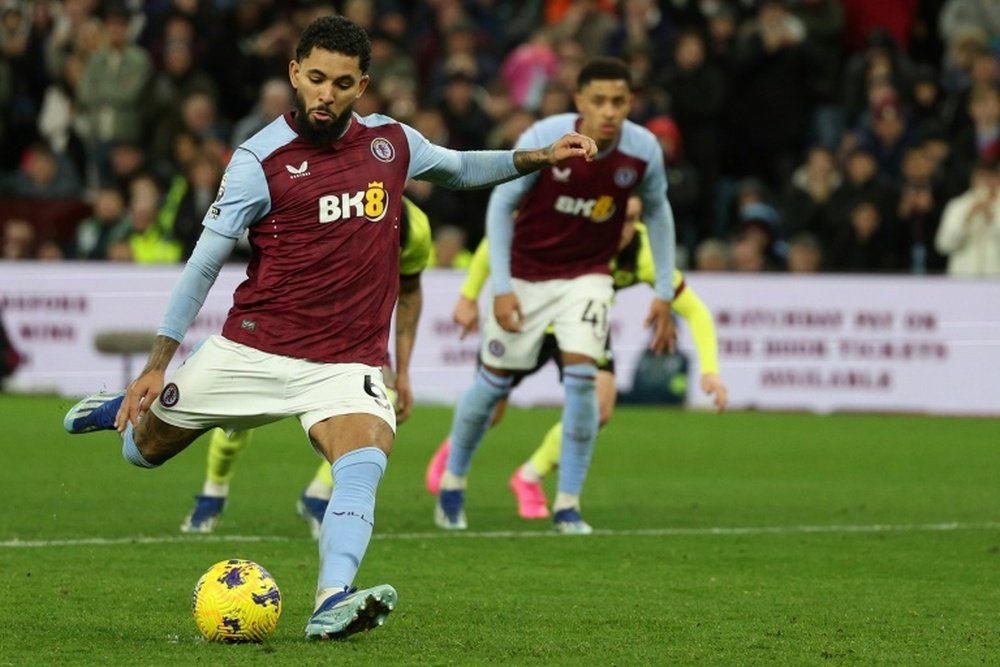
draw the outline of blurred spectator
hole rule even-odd
[[[438,227],[434,232],[433,237],[434,250],[429,262],[429,267],[440,268],[448,268],[467,269],[473,255],[467,248],[467,234],[461,227],[447,225]]]
[[[604,49],[610,36],[618,27],[616,2],[609,0],[548,0],[545,4],[545,19],[547,24],[553,26],[556,33],[560,38],[568,38],[580,44],[585,49],[585,59],[604,55]]]
[[[461,70],[457,70],[448,74],[439,108],[449,131],[447,146],[458,150],[477,150],[485,147],[485,140],[493,125],[479,99],[475,82],[469,74]]]
[[[371,33],[372,57],[369,73],[372,82],[383,97],[391,99],[397,95],[412,93],[417,87],[415,63],[408,53],[402,48],[402,44],[389,33],[381,29],[376,29]]]
[[[66,251],[57,240],[48,237],[40,242],[37,249],[35,258],[42,261],[61,261],[66,259]]]
[[[890,271],[898,269],[900,264],[896,250],[898,246],[898,237],[888,221],[884,220],[882,212],[877,202],[864,200],[856,203],[851,209],[848,223],[838,228],[831,248],[830,265],[833,270],[847,272],[873,273]]]
[[[508,150],[513,148],[517,140],[528,127],[537,120],[535,114],[523,109],[517,109],[510,113],[494,127],[486,141],[487,149]]]
[[[137,142],[143,138],[141,104],[143,93],[151,72],[150,59],[146,51],[132,42],[128,32],[131,15],[122,5],[113,5],[105,12],[104,27],[107,40],[105,47],[93,55],[87,64],[79,91],[80,104],[87,116],[91,135],[91,158],[98,180],[103,182],[111,178],[110,149],[114,142],[123,141]]]
[[[848,49],[857,50],[863,47],[865,38],[877,30],[883,30],[905,49],[908,44],[916,16],[917,4],[914,0],[839,0],[843,6],[846,20],[844,40]]]
[[[830,216],[835,229],[846,226],[853,208],[859,201],[870,201],[876,203],[885,216],[895,209],[892,189],[879,175],[875,159],[871,152],[860,147],[851,150],[846,157],[841,185],[835,192],[830,203]],[[836,233],[823,237],[832,240]]]
[[[789,236],[806,232],[825,242],[829,242],[833,223],[830,203],[834,193],[841,186],[841,177],[837,169],[833,154],[826,147],[816,146],[810,150],[805,164],[797,169],[792,178],[791,189],[786,198],[784,210],[784,226]]]
[[[66,155],[78,175],[85,175],[87,168],[87,155],[86,148],[89,132],[86,120],[80,112],[80,106],[78,98],[80,85],[86,64],[84,58],[77,54],[70,54],[65,59],[62,71],[56,81],[46,89],[38,120],[38,131],[55,153]]]
[[[800,232],[791,238],[788,244],[788,273],[817,273],[823,269],[823,250],[818,238],[807,232]]]
[[[896,99],[890,98],[879,102],[864,117],[858,129],[858,144],[869,151],[876,160],[879,175],[889,183],[896,185],[900,183],[902,158],[906,151],[914,145],[917,138],[905,111]]]
[[[723,272],[729,270],[729,246],[725,241],[715,238],[707,238],[699,243],[694,254],[695,261],[694,266],[695,271],[714,272]]]
[[[978,0],[946,0],[941,8],[939,16],[939,33],[944,41],[950,41],[964,30],[971,28],[982,29],[992,38],[1000,37],[1000,4]]]
[[[558,70],[558,57],[554,48],[550,32],[546,28],[535,30],[529,41],[514,48],[501,63],[501,75],[508,88],[512,103],[533,112],[540,110],[545,89],[554,78]]]
[[[945,258],[934,249],[934,242],[942,212],[941,198],[936,190],[934,182],[935,162],[925,147],[918,147],[909,150],[904,157],[902,169],[903,181],[897,206],[897,216],[900,226],[901,241],[903,245],[900,253],[904,268],[915,274],[924,274],[930,272],[941,272],[945,266]]]
[[[159,214],[159,223],[164,234],[180,243],[181,247],[181,258],[185,260],[191,255],[202,229],[202,222],[217,196],[224,168],[223,164],[209,152],[201,151],[185,163],[184,171],[175,177],[167,193]]]
[[[982,84],[974,87],[970,92],[968,98],[968,116],[971,120],[971,124],[958,132],[952,143],[952,152],[951,167],[954,175],[962,183],[968,183],[973,166],[980,161],[994,161],[1000,158],[1000,88],[995,84]]]
[[[563,113],[575,111],[575,106],[572,93],[557,83],[550,83],[543,91],[540,105],[536,117],[547,117]]]
[[[292,108],[294,91],[286,78],[273,78],[264,83],[260,90],[260,96],[258,101],[250,112],[239,120],[234,127],[230,140],[230,147],[235,148],[275,119]]]
[[[753,202],[741,208],[740,213],[741,224],[739,229],[738,236],[741,240],[747,240],[758,246],[762,260],[762,270],[777,270],[785,265],[787,252],[787,244],[784,238],[780,217],[777,211],[768,204],[760,202]]]
[[[13,195],[33,199],[55,199],[76,197],[80,190],[80,181],[71,163],[65,157],[58,155],[45,143],[37,143],[30,148],[23,160],[22,167],[15,177],[13,184]]]
[[[637,49],[641,49],[652,55],[652,67],[658,70],[667,66],[670,60],[670,52],[667,46],[674,40],[675,27],[671,24],[668,13],[663,11],[654,0],[622,0],[618,25],[609,33],[604,54],[614,56],[624,59]]]
[[[2,244],[2,260],[26,260],[35,258],[37,240],[35,229],[29,221],[23,219],[13,218],[5,221],[3,229]]]
[[[87,260],[102,260],[107,258],[109,246],[115,242],[127,238],[131,226],[124,216],[125,206],[121,192],[116,186],[104,185],[97,190],[92,215],[81,222],[76,231],[74,255],[76,259]]]
[[[789,239],[787,261],[787,270],[791,273],[817,273],[823,269],[823,253],[822,246],[818,238],[809,232],[800,232]]]
[[[923,139],[932,128],[943,127],[946,123],[945,99],[942,92],[936,69],[929,65],[920,65],[915,68],[910,93],[910,97],[912,101],[912,109],[918,135]]]
[[[809,51],[803,46],[806,38],[804,24],[788,12],[782,0],[763,0],[759,5],[757,16],[738,45],[734,63],[733,92],[728,143],[732,153],[732,168],[736,175],[756,174],[772,189],[781,190],[796,166],[807,134],[809,119],[809,85],[815,69]]]
[[[810,95],[813,108],[810,131],[811,142],[834,150],[845,125],[843,110],[839,103],[840,99],[841,56],[843,35],[845,24],[843,7],[840,0],[794,0],[788,4],[791,12],[804,26],[808,38],[805,45],[814,64],[814,73],[810,80]]]
[[[1000,183],[1000,176],[995,162],[979,162],[973,170],[969,190],[949,201],[945,208],[935,242],[937,250],[948,257],[947,271],[949,275],[971,277],[1000,276]]]
[[[846,126],[851,127],[856,125],[860,122],[865,111],[873,107],[885,98],[872,98],[872,91],[880,89],[887,90],[890,96],[897,100],[902,92],[909,90],[911,77],[911,65],[905,55],[900,49],[896,40],[885,30],[877,29],[867,36],[865,48],[861,51],[850,56],[845,63],[843,76],[844,86],[842,101],[844,108]]]
[[[758,239],[747,234],[741,233],[731,242],[729,256],[729,266],[731,271],[747,273],[757,273],[766,270],[766,257]]]
[[[714,192],[719,175],[722,135],[721,123],[727,96],[726,84],[723,72],[707,60],[704,40],[698,32],[686,30],[680,33],[674,47],[674,71],[663,80],[671,99],[672,116],[676,121],[684,138],[687,158],[696,170],[699,177],[699,189],[695,213],[701,222],[698,229],[698,239],[710,235]]]
[[[141,175],[134,178],[130,184],[127,218],[130,227],[128,237],[125,241],[131,261],[138,263],[173,263],[180,260],[182,253],[181,244],[170,239],[159,221],[160,191],[155,179],[148,175]],[[119,247],[119,243],[112,243],[108,258],[127,262],[125,250]]]

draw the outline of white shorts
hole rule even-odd
[[[247,429],[296,415],[306,433],[315,423],[334,416],[355,413],[368,413],[383,419],[396,432],[395,409],[387,398],[381,368],[355,363],[322,363],[267,353],[229,340],[219,335],[212,335],[196,348],[171,378],[151,407],[152,412],[164,422],[181,428],[200,429],[219,426],[228,431]]]
[[[503,330],[496,321],[491,304],[489,313],[484,323],[481,352],[482,363],[490,367],[512,370],[527,370],[535,367],[547,328],[552,325],[560,352],[581,354],[597,360],[604,356],[614,292],[611,275],[589,274],[575,278],[532,282],[519,279],[512,279],[513,290],[519,301],[524,319],[521,332],[513,333]]]

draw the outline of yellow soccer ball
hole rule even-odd
[[[217,563],[207,570],[198,581],[193,592],[193,616],[198,629],[207,641],[227,643],[261,642],[272,634],[278,622],[282,608],[281,595],[275,580],[266,569],[254,562],[242,559],[229,559]]]

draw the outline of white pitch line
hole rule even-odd
[[[592,535],[598,537],[656,537],[820,534],[935,532],[1000,530],[1000,522],[965,523],[949,522],[922,524],[814,525],[786,526],[729,527],[626,529],[596,529]],[[150,544],[246,542],[286,542],[304,538],[292,538],[285,536],[215,535],[163,536],[159,537],[141,536],[118,538],[91,538],[48,540],[24,540],[16,539],[0,541],[0,548],[36,548],[90,546],[110,546],[128,544]],[[372,535],[375,540],[421,540],[455,538],[492,539],[564,537],[551,531],[439,531],[404,533],[384,533]]]

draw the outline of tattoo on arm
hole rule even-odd
[[[155,339],[150,355],[143,373],[156,370],[161,371],[165,370],[173,357],[180,344],[177,340],[159,334]]]
[[[550,146],[546,148],[530,150],[515,150],[513,157],[514,164],[519,173],[523,174],[527,174],[538,170],[553,163],[554,153],[554,147]]]

